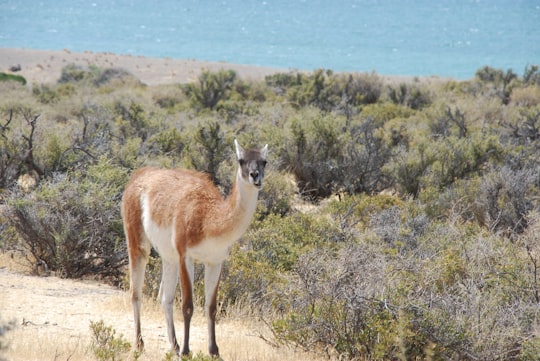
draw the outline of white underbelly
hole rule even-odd
[[[160,226],[153,221],[149,211],[148,199],[143,193],[141,198],[143,225],[144,231],[150,242],[159,255],[168,262],[178,263],[180,259],[176,244],[173,224],[165,226]],[[187,249],[186,255],[195,261],[205,264],[217,264],[221,263],[228,257],[230,246],[241,236],[236,232],[232,232],[219,238],[207,238],[198,244]]]
[[[153,221],[148,210],[147,198],[143,195],[142,200],[142,205],[143,215],[142,213],[144,231],[152,246],[159,254],[164,259],[168,262],[177,263],[179,262],[179,257],[174,240],[173,227],[169,226],[161,227]]]
[[[218,264],[223,262],[228,256],[230,247],[228,243],[225,243],[219,240],[211,239],[205,239],[200,243],[193,247],[188,248],[187,255],[193,259],[194,261],[206,264]]]

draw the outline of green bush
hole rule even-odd
[[[424,178],[425,182],[441,189],[453,183],[455,180],[463,178],[472,173],[477,171],[483,166],[488,163],[490,159],[497,159],[502,151],[500,146],[495,139],[482,137],[476,138],[462,138],[450,137],[441,141],[431,143],[433,157],[432,162]]]
[[[97,360],[106,361],[125,360],[131,348],[131,344],[124,339],[123,335],[116,335],[116,331],[110,326],[106,326],[102,320],[98,322],[90,321],[90,328],[92,332],[92,339],[91,348]]]
[[[311,111],[302,118],[292,120],[290,130],[291,136],[281,156],[281,167],[285,170],[292,172],[296,177],[299,190],[304,197],[315,200],[327,197],[336,192],[357,193],[361,192],[372,193],[386,188],[389,184],[382,170],[391,155],[390,150],[380,135],[379,126],[372,118],[362,119],[348,124],[345,118],[319,114]]]
[[[517,79],[517,75],[511,70],[513,69],[508,69],[506,72],[500,69],[496,69],[488,66],[485,66],[477,70],[476,74],[476,78],[483,84],[492,88],[489,89],[494,92],[501,100],[503,104],[508,104],[510,99],[511,89],[510,85],[513,80]]]
[[[341,242],[341,233],[333,226],[324,220],[299,213],[292,213],[284,217],[272,213],[262,220],[256,222],[244,237],[244,242],[234,245],[228,264],[223,273],[224,279],[221,288],[221,298],[225,304],[233,304],[246,301],[251,305],[266,309],[273,304],[278,305],[282,300],[275,298],[276,289],[283,283],[283,274],[292,270],[301,254],[327,242]]]
[[[287,215],[292,209],[292,203],[294,198],[298,191],[293,179],[284,174],[270,170],[266,171],[263,189],[262,190],[259,197],[258,210],[258,216],[261,217],[271,214],[275,214],[283,216]]]
[[[220,123],[214,120],[199,123],[192,136],[193,140],[188,147],[186,154],[188,164],[195,169],[209,174],[211,178],[216,185],[227,184],[229,189],[232,182],[228,179],[221,179],[219,176],[219,170],[223,162],[230,157],[232,148],[232,142],[227,142],[221,127]]]
[[[197,83],[190,83],[184,86],[184,91],[191,101],[193,107],[199,110],[207,108],[208,109],[215,109],[221,101],[226,100],[230,94],[236,81],[236,73],[232,70],[222,70],[215,72],[205,70],[199,75]]]
[[[59,99],[59,97],[55,90],[51,87],[47,85],[34,85],[33,88],[33,92],[34,96],[36,96],[41,103],[47,104],[51,103],[52,104],[57,103]]]
[[[402,83],[397,86],[389,87],[388,90],[388,97],[394,104],[398,104],[406,106],[412,109],[418,110],[423,108],[431,104],[431,98],[428,92],[420,87],[421,86],[411,85],[407,83]]]
[[[122,81],[130,80],[138,82],[133,75],[124,69],[118,68],[100,68],[94,65],[91,65],[87,67],[74,64],[70,64],[62,68],[60,77],[58,80],[58,84],[77,83],[89,84],[96,87],[99,87],[112,82],[117,81],[124,82]]]
[[[342,114],[349,116],[356,113],[352,108],[367,104],[375,103],[379,100],[382,90],[382,83],[379,77],[375,73],[367,74],[335,74],[330,70],[319,69],[308,75],[302,74],[277,74],[266,77],[266,84],[275,89],[278,95],[285,94],[290,101],[298,107],[310,106],[314,106],[324,111],[337,111]]]
[[[0,82],[12,81],[20,83],[22,85],[26,85],[27,82],[25,78],[19,75],[12,74],[8,74],[3,72],[0,72]]]
[[[525,85],[535,85],[540,86],[540,67],[537,65],[527,65],[525,68],[523,77],[523,81]]]

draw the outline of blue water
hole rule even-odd
[[[157,57],[185,58],[308,70],[326,68],[338,71],[375,71],[380,74],[399,75],[434,75],[464,79],[472,77],[477,69],[486,65],[522,73],[527,64],[540,64],[540,0],[402,0],[229,0],[221,1],[199,0],[54,0],[48,1],[0,0],[0,47],[34,48],[38,49],[109,52]]]

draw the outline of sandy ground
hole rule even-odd
[[[122,68],[130,72],[147,85],[154,85],[172,83],[185,83],[195,81],[203,69],[214,71],[222,69],[231,69],[236,71],[239,77],[246,80],[262,80],[267,75],[279,72],[287,72],[287,69],[281,69],[217,62],[209,62],[190,59],[152,58],[139,56],[121,55],[110,53],[100,53],[90,52],[76,53],[68,50],[58,51],[50,51],[27,49],[0,48],[0,72],[12,73],[9,69],[14,66],[20,66],[21,70],[14,73],[23,76],[31,83],[55,83],[60,77],[62,68],[69,64],[75,64],[85,66],[92,65],[108,68]]]
[[[98,282],[61,279],[54,277],[39,277],[11,270],[4,254],[0,259],[0,320],[14,322],[16,328],[6,333],[4,338],[8,343],[8,349],[0,356],[12,361],[25,360],[96,360],[90,348],[92,338],[89,323],[103,320],[107,326],[111,326],[128,341],[132,343],[133,333],[132,311],[128,293]],[[225,361],[238,360],[312,360],[313,356],[297,353],[289,349],[274,349],[259,337],[262,328],[246,321],[232,320],[221,320],[217,326],[217,337],[222,357]],[[162,360],[169,349],[165,325],[160,307],[155,301],[147,299],[143,304],[142,324],[146,350],[139,360]],[[201,310],[197,310],[192,322],[190,347],[194,355],[201,353],[207,355],[207,335],[206,322]],[[176,314],[176,327],[179,340],[184,330],[178,308]]]
[[[83,66],[93,65],[105,68],[123,68],[131,73],[144,83],[148,85],[154,85],[178,83],[187,83],[195,81],[203,70],[217,71],[221,69],[234,70],[241,79],[258,81],[263,80],[265,76],[282,72],[296,72],[296,69],[281,69],[248,65],[235,64],[220,62],[210,62],[191,59],[153,58],[148,57],[90,52],[75,53],[68,50],[58,51],[51,51],[27,49],[0,48],[0,72],[17,74],[23,76],[30,84],[37,83],[56,83],[60,77],[62,68],[70,64],[75,64]],[[393,84],[415,82],[421,81],[427,83],[446,81],[450,80],[434,76],[430,77],[399,76],[377,74],[388,84]],[[15,66],[20,66],[20,70],[16,72],[9,70]]]

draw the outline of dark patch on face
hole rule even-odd
[[[242,173],[242,177],[247,180],[254,185],[258,187],[262,187],[262,183],[264,176],[264,172],[267,161],[262,156],[260,151],[251,149],[244,151],[243,158],[239,160],[240,165]]]

